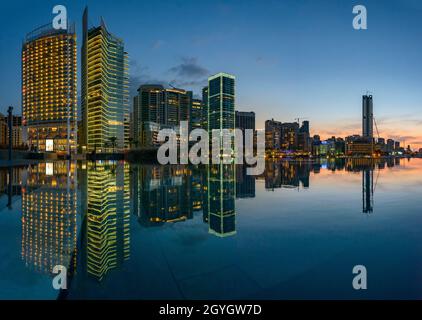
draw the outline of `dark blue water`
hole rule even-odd
[[[138,165],[121,162],[74,163],[65,162],[43,163],[27,167],[0,170],[0,186],[3,193],[0,199],[0,298],[55,299],[59,294],[52,286],[52,267],[59,264],[68,266],[68,289],[60,296],[69,299],[101,298],[112,299],[347,299],[395,299],[422,298],[422,215],[422,159],[390,159],[386,161],[355,160],[331,162],[267,162],[265,174],[257,177],[246,176],[245,168],[232,165],[206,167]],[[364,265],[367,270],[367,290],[355,290],[352,285],[354,265]]]

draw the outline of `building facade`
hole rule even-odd
[[[22,147],[24,143],[23,139],[22,118],[21,116],[17,116],[13,115],[12,118],[12,147],[15,148]],[[4,133],[2,131],[1,137],[5,136],[5,144],[8,145],[9,143],[8,139],[9,131],[9,125],[8,118],[6,115],[4,118],[4,122],[6,125],[6,129]],[[0,125],[3,129],[3,124],[0,124]],[[0,122],[3,123],[1,120],[0,118]],[[0,140],[2,141],[2,137]]]
[[[236,111],[235,114],[235,127],[241,129],[244,133],[246,129],[251,129],[255,131],[255,113],[253,112],[248,112]]]
[[[281,146],[282,150],[288,150],[293,151],[297,150],[298,144],[298,142],[299,124],[295,122],[291,123],[282,123],[281,128]]]
[[[271,120],[267,120],[265,123],[265,140],[266,150],[270,151],[275,150],[280,150],[281,146],[281,130],[282,123],[273,119]]]
[[[69,26],[68,30],[54,30],[50,24],[41,27],[33,31],[26,36],[22,49],[22,107],[23,115],[22,124],[26,127],[29,146],[33,150],[48,152],[67,153],[76,151],[77,138],[76,134],[77,120],[77,67],[76,36],[73,26]]]
[[[363,137],[372,138],[373,136],[373,102],[372,95],[364,95],[362,98],[362,135]]]
[[[192,96],[192,92],[181,89],[173,88],[165,88],[161,85],[148,85],[141,85],[138,90],[138,95],[134,97],[133,104],[134,123],[133,124],[133,137],[135,141],[139,141],[140,147],[155,147],[161,144],[157,139],[159,130],[166,128],[178,130],[181,121],[186,121],[190,122],[193,101]]]
[[[129,86],[128,63],[128,55],[124,48],[123,40],[111,34],[107,29],[103,19],[99,27],[88,28],[88,10],[85,9],[83,17],[82,73],[82,92],[81,96],[82,116],[82,125],[80,146],[83,151],[107,152],[113,149],[123,150],[129,148]]]
[[[202,128],[206,130],[208,129],[208,86],[207,86],[202,89]]]
[[[210,132],[214,129],[224,129],[235,130],[235,76],[224,73],[219,73],[208,78],[208,131]]]
[[[307,153],[311,151],[310,144],[310,128],[309,121],[304,121],[303,120],[302,125],[299,129],[297,137],[297,149],[302,152]]]
[[[198,129],[202,128],[202,111],[203,113],[202,106],[202,100],[198,99],[192,99],[190,115],[190,129]]]

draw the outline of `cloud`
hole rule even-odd
[[[136,60],[131,60],[130,77],[130,96],[131,98],[137,94],[137,90],[141,84],[159,84],[169,88],[169,85],[187,90],[194,91],[194,96],[200,98],[202,87],[206,86],[209,73],[208,69],[200,65],[197,58],[189,57],[182,58],[180,63],[168,69],[163,75],[155,76],[152,75],[148,67],[144,67],[138,64]]]
[[[186,81],[178,79],[174,79],[169,82],[172,86],[173,86],[190,90],[189,88],[196,87],[201,87],[201,88],[207,85],[207,79],[197,80]]]
[[[195,79],[208,76],[209,74],[209,70],[202,66],[198,64],[197,58],[191,57],[184,57],[186,58],[182,58],[182,63],[169,69],[169,72],[178,76],[182,78]]]

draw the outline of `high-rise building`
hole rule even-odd
[[[107,29],[103,19],[98,27],[88,28],[88,9],[86,8],[83,15],[82,73],[82,91],[81,95],[82,117],[82,126],[80,144],[82,150],[90,151],[105,152],[111,147],[122,150],[129,147],[129,87],[128,64],[128,55],[124,48],[123,40],[111,34]]]
[[[364,95],[362,98],[362,136],[368,138],[372,139],[373,137],[373,102],[372,95]]]
[[[202,100],[198,99],[192,99],[190,115],[190,127],[192,130],[202,128]]]
[[[246,130],[252,130],[252,142],[254,147],[256,145],[255,126],[255,113],[253,112],[246,112],[236,111],[235,114],[235,126],[236,128],[241,130],[242,132],[243,143],[243,147],[246,148]]]
[[[67,30],[57,30],[52,28],[51,23],[33,31],[26,36],[22,49],[22,104],[23,118],[22,123],[26,127],[29,146],[35,150],[62,153],[76,152],[77,100],[77,67],[76,36],[73,25],[69,25]]]
[[[296,150],[298,145],[298,140],[299,124],[296,122],[292,123],[282,123],[281,128],[281,148],[284,150]]]
[[[138,94],[134,97],[133,106],[133,139],[141,146],[148,146],[153,145],[160,128],[158,124],[162,122],[164,117],[162,98],[162,91],[165,89],[160,85],[143,85],[138,88]]]
[[[310,150],[310,134],[309,121],[304,121],[303,120],[302,125],[299,129],[297,137],[297,149],[304,152],[309,152]]]
[[[192,102],[192,92],[181,89],[173,88],[165,88],[161,85],[148,85],[141,85],[138,90],[138,95],[134,97],[133,108],[134,117],[133,130],[133,138],[140,142],[140,146],[147,147],[156,146],[160,144],[157,140],[157,136],[160,129],[167,128],[177,129],[181,121],[189,121],[190,117]]]
[[[171,88],[167,88],[162,92],[163,96],[163,102],[164,118],[161,124],[170,127],[175,127],[179,126],[181,121],[190,121],[190,113],[192,101],[192,91],[187,91],[183,89]]]
[[[251,129],[255,131],[255,113],[253,112],[248,112],[236,111],[235,113],[236,119],[235,123],[235,127],[241,129],[244,135],[244,133],[246,129]]]
[[[228,129],[234,131],[235,127],[235,77],[232,75],[224,73],[219,73],[208,78],[208,131],[211,135],[212,129]]]
[[[388,153],[392,153],[394,150],[394,144],[395,144],[394,140],[390,139],[387,140],[387,145],[386,149]]]
[[[202,89],[202,128],[206,130],[208,130],[208,86]]]
[[[271,120],[267,120],[265,123],[265,142],[266,150],[280,150],[281,146],[281,129],[282,123],[273,119]]]

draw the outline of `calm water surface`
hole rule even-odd
[[[16,168],[0,168],[0,299],[56,299],[60,293],[52,288],[52,267],[64,264],[69,269],[68,290],[60,294],[60,298],[73,299],[97,298],[116,299],[340,299],[389,299],[422,298],[422,159],[391,159],[374,162],[363,160],[311,163],[307,162],[267,162],[265,174],[255,177],[246,175],[245,168],[233,165],[201,167],[144,165],[119,162],[51,162]],[[368,273],[368,290],[355,291],[352,286],[354,265],[365,265]]]

